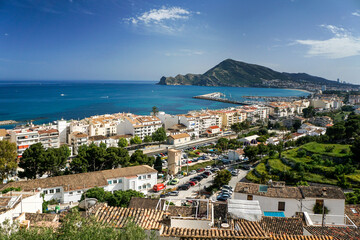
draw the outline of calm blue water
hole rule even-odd
[[[241,100],[241,96],[246,95],[273,96],[303,96],[308,94],[295,90],[260,88],[205,87],[197,86],[169,86],[155,85],[156,81],[39,81],[0,81],[0,120],[14,120],[19,121],[36,120],[36,123],[47,123],[61,118],[68,119],[77,119],[99,114],[122,112],[131,112],[137,114],[148,114],[155,105],[162,111],[173,114],[185,113],[190,110],[203,109],[209,108],[210,109],[222,108],[235,105],[197,99],[192,99],[193,96],[214,92],[222,92],[236,100]],[[0,126],[3,127],[12,127],[10,126]]]

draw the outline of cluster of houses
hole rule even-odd
[[[307,186],[287,186],[282,182],[270,182],[266,184],[259,184],[238,182],[234,190],[233,198],[225,202],[214,202],[207,198],[200,197],[195,199],[161,198],[133,198],[127,208],[109,206],[105,203],[99,203],[88,209],[88,213],[100,222],[110,223],[117,228],[123,228],[130,221],[134,222],[147,232],[154,231],[159,239],[274,239],[332,240],[360,239],[360,231],[358,227],[360,220],[359,212],[360,207],[352,205],[345,205],[345,199],[343,191],[339,187]],[[7,219],[12,221],[17,220],[25,228],[48,226],[59,227],[60,223],[56,214],[41,214],[43,198],[39,195],[44,194],[45,200],[54,199],[62,203],[79,201],[82,192],[89,188],[96,186],[101,187],[108,191],[132,189],[145,192],[150,188],[146,186],[156,183],[156,170],[146,166],[136,166],[127,168],[102,171],[18,182],[13,182],[1,187],[1,190],[10,187],[20,187],[22,192],[10,192],[0,196],[0,221]],[[320,209],[326,209],[326,214],[316,213],[316,205]]]

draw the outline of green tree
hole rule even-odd
[[[255,161],[258,153],[258,148],[254,146],[246,146],[244,149],[245,156],[249,158],[249,161]]]
[[[149,157],[140,150],[137,150],[131,155],[130,160],[131,165],[142,165],[147,164],[145,165],[153,166],[154,161],[155,161],[154,157]]]
[[[343,123],[338,123],[332,126],[327,128],[326,133],[326,134],[329,138],[330,141],[334,141],[343,140],[345,137],[346,133],[346,129]]]
[[[302,124],[300,120],[295,120],[293,124],[293,128],[297,131],[301,126]]]
[[[240,123],[235,123],[231,125],[231,130],[235,132],[236,134],[240,133],[243,129],[242,124]]]
[[[160,156],[157,156],[154,164],[154,169],[156,169],[159,173],[162,172],[162,160]]]
[[[305,108],[301,111],[303,112],[303,116],[306,118],[310,118],[315,116],[316,113],[314,107],[312,106],[307,107],[309,108]]]
[[[72,160],[70,163],[70,171],[74,173],[81,173],[88,172],[89,166],[89,164],[87,158],[87,153],[88,147],[87,145],[83,145],[79,147],[78,151],[78,155],[74,158]]]
[[[226,138],[220,138],[217,143],[216,146],[218,148],[221,150],[225,150],[228,149],[229,140]]]
[[[46,168],[44,168],[44,164],[46,157],[46,152],[44,148],[41,143],[37,143],[32,145],[27,149],[25,150],[19,163],[19,167],[23,169],[25,171],[19,172],[19,177],[22,178],[35,179],[39,174],[40,178],[46,171]]]
[[[279,158],[281,158],[282,153],[284,146],[284,145],[283,141],[279,141],[279,142],[276,146],[275,144],[276,150],[279,154]]]
[[[152,109],[152,115],[155,116],[156,116],[156,115],[159,111],[157,107],[155,106],[153,106]]]
[[[354,161],[358,164],[360,163],[360,137],[357,137],[353,142],[353,143],[350,148],[351,152],[353,153],[353,157]]]
[[[128,141],[124,138],[120,138],[118,142],[118,147],[119,147],[123,148],[128,146]]]
[[[63,170],[66,166],[67,160],[70,156],[71,153],[69,147],[65,145],[63,145],[59,148],[50,148],[46,150],[45,155],[45,159],[43,168],[48,172],[49,176],[56,176],[61,175],[63,174]]]
[[[214,179],[214,184],[218,187],[222,187],[220,186],[227,185],[230,181],[232,176],[229,170],[224,169],[222,170],[217,172],[217,173]]]
[[[151,142],[152,142],[152,137],[148,135],[144,137],[144,142],[148,143]]]
[[[133,144],[141,144],[142,142],[141,138],[138,136],[133,136],[135,137],[131,138],[130,143]]]
[[[152,135],[152,139],[160,144],[162,142],[166,141],[167,138],[165,129],[161,127],[162,128],[158,128]]]
[[[16,170],[17,166],[17,157],[16,144],[6,140],[2,140],[1,142],[0,140],[0,178],[1,182],[8,177],[9,173],[10,173]]]

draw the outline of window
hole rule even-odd
[[[141,186],[139,186],[138,189],[141,190]]]
[[[74,192],[69,192],[70,195],[74,194],[72,193]]]
[[[285,202],[278,202],[278,211],[285,211]]]
[[[138,176],[138,179],[141,180],[141,176]]]
[[[49,192],[51,194],[55,193],[54,192],[54,189],[50,189]]]
[[[113,184],[117,184],[117,180],[113,180]]]
[[[118,179],[118,183],[122,183],[122,179]]]
[[[148,183],[147,186],[147,188],[151,188],[151,184]]]
[[[81,194],[81,191],[77,191],[78,194]]]
[[[147,174],[147,178],[151,178],[151,177],[150,173],[148,176]]]
[[[43,192],[44,194],[48,194],[48,190],[44,190]]]
[[[143,179],[146,179],[146,175],[143,175]]]
[[[56,191],[56,193],[60,193],[60,188],[57,188]]]
[[[253,195],[247,195],[247,200],[253,200]]]
[[[112,183],[112,181],[108,181],[108,184],[111,185]]]

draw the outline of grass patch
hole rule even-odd
[[[301,148],[305,149],[307,151],[315,154],[319,154],[328,156],[333,157],[344,157],[351,156],[350,145],[330,144],[323,144],[314,142],[310,142],[301,146]],[[326,148],[330,148],[329,147],[334,149],[330,152],[328,152],[327,153]]]
[[[308,156],[303,157],[301,158],[297,157],[297,152],[299,148],[295,148],[290,150],[289,150],[282,153],[282,156],[296,163],[304,163],[306,164],[312,162],[312,159]]]
[[[337,180],[328,178],[323,175],[308,172],[304,174],[304,181],[320,183],[326,184],[335,185],[337,184]]]
[[[189,171],[196,170],[200,168],[205,168],[206,166],[210,166],[215,163],[215,160],[209,160],[209,161],[198,163],[190,166],[190,164],[188,168]],[[186,165],[181,168],[182,171],[187,171],[187,167]]]
[[[252,170],[246,175],[246,179],[252,182],[258,183],[262,180],[261,179],[257,177],[254,173],[254,170]]]
[[[268,173],[266,169],[265,163],[261,162],[263,163],[259,163],[256,167],[255,170],[258,174],[263,175],[268,175]]]
[[[269,167],[272,169],[274,169],[280,171],[291,171],[292,169],[291,167],[285,164],[279,159],[269,159],[268,162]]]

